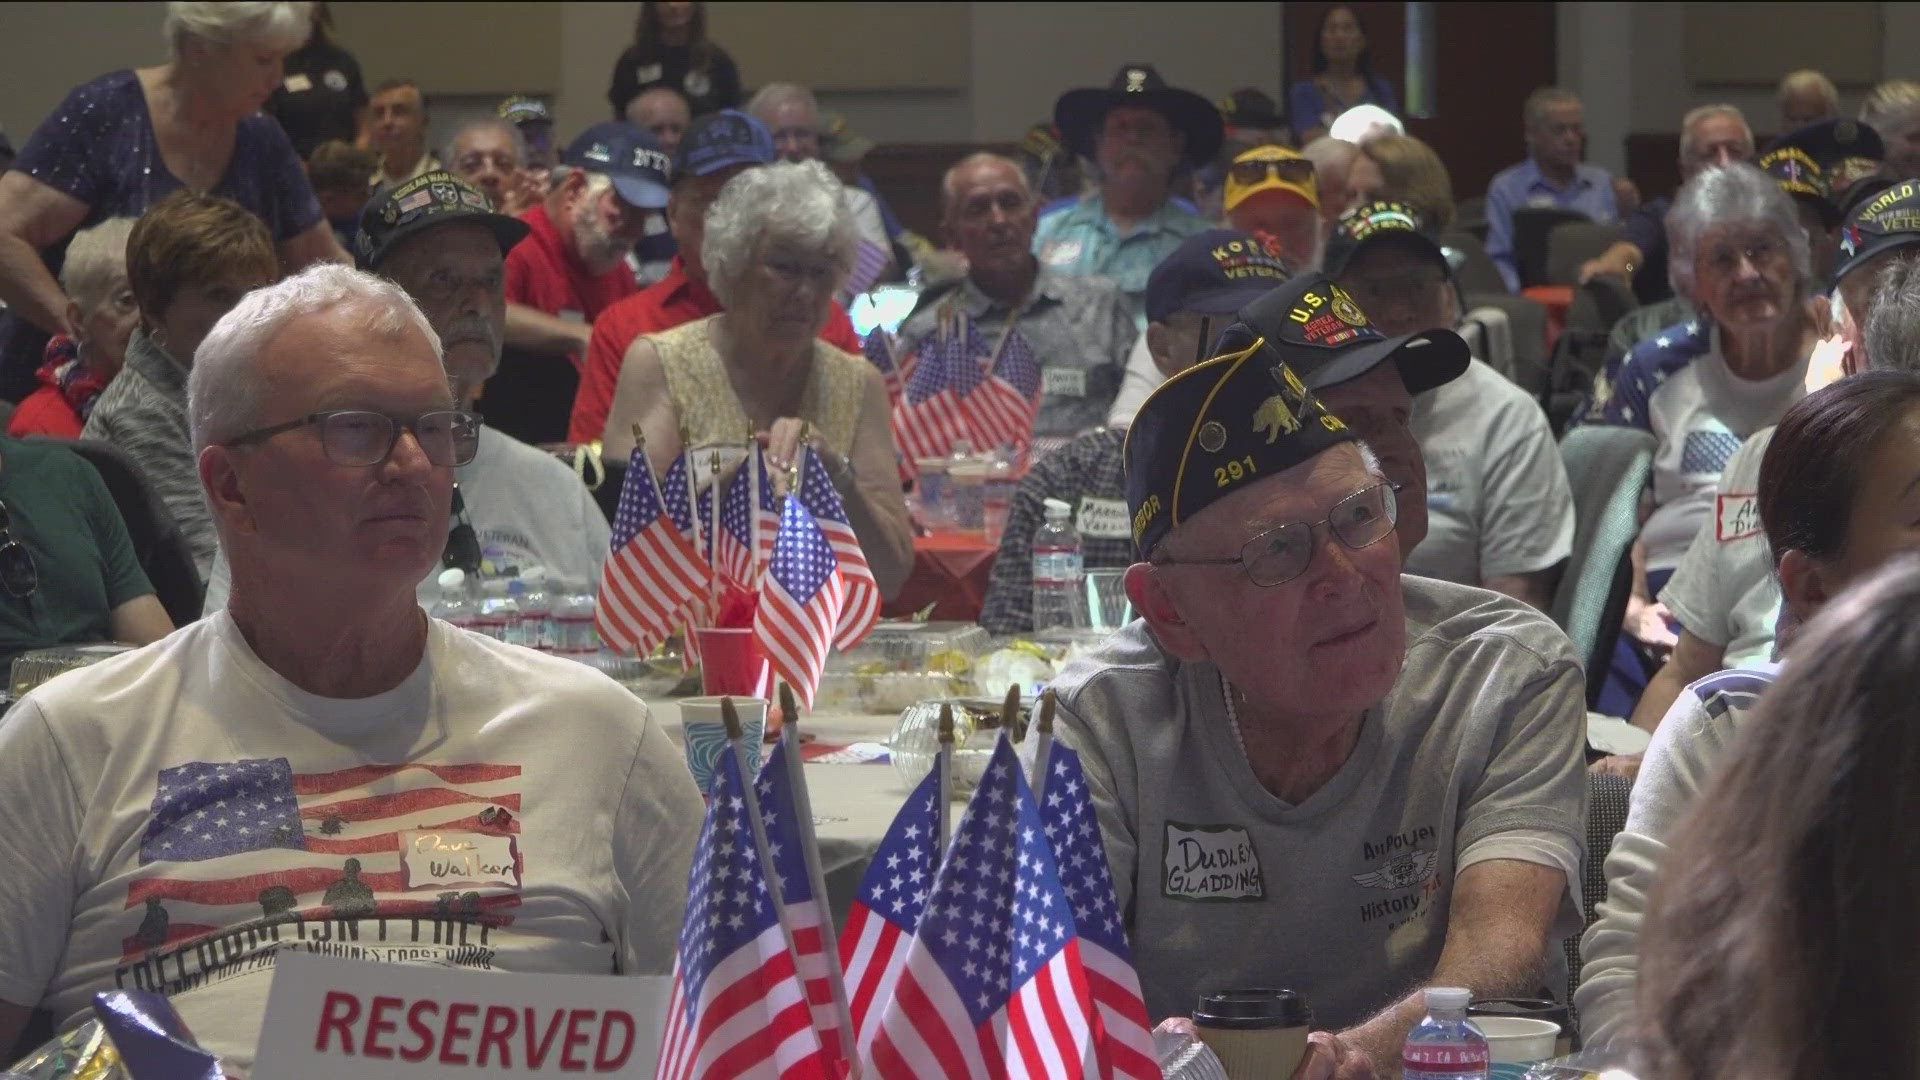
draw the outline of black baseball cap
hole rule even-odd
[[[1376,201],[1351,209],[1341,217],[1327,243],[1323,264],[1329,276],[1338,277],[1344,272],[1348,263],[1359,251],[1370,243],[1384,240],[1411,245],[1445,269],[1451,268],[1441,245],[1428,234],[1423,217],[1410,204],[1394,201]]]
[[[1848,273],[1875,256],[1893,249],[1920,245],[1920,181],[1904,180],[1889,186],[1853,210],[1840,230],[1839,261],[1833,275],[1833,283],[1837,285]]]
[[[1409,394],[1417,394],[1445,384],[1465,372],[1471,359],[1469,347],[1453,330],[1440,328],[1389,338],[1373,326],[1351,296],[1323,272],[1298,276],[1239,311],[1239,319],[1225,330],[1215,347],[1216,353],[1227,354],[1250,349],[1272,363],[1283,362],[1316,391],[1362,376],[1383,362],[1393,360]]]
[[[354,253],[361,269],[374,271],[401,240],[427,229],[457,221],[469,221],[486,227],[499,243],[503,256],[530,231],[529,226],[519,219],[495,212],[486,195],[460,178],[443,170],[435,170],[399,183],[364,207],[354,239]]]
[[[620,198],[631,206],[644,209],[660,209],[667,205],[672,171],[671,158],[652,135],[636,125],[622,121],[603,121],[588,128],[569,144],[560,159],[562,164],[609,176]]]
[[[1773,178],[1781,188],[1797,201],[1812,208],[1818,213],[1824,229],[1831,231],[1840,221],[1840,213],[1830,197],[1830,188],[1821,165],[1799,146],[1783,145],[1770,150],[1755,161],[1756,166]]]
[[[679,148],[676,176],[697,177],[708,176],[736,166],[769,164],[778,156],[771,135],[759,121],[746,113],[735,109],[724,109],[695,118],[684,132]]]
[[[1270,244],[1250,233],[1217,228],[1189,237],[1155,267],[1148,279],[1145,292],[1145,315],[1150,322],[1163,322],[1176,311],[1191,310],[1209,314],[1231,315],[1285,281],[1292,275]]]

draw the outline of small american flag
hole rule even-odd
[[[973,445],[978,450],[1006,447],[1015,448],[1016,470],[1022,472],[1032,443],[1042,383],[1040,367],[1030,346],[1017,330],[1010,326],[989,375],[974,392],[962,399],[962,408],[973,436]]]
[[[614,649],[646,655],[671,633],[688,604],[707,594],[711,570],[669,512],[642,449],[637,446],[631,455],[614,522],[611,553],[602,568],[595,618],[601,639]]]
[[[327,919],[434,916],[442,905],[408,890],[400,834],[413,830],[448,830],[512,837],[519,833],[521,767],[489,764],[428,764],[368,765],[321,773],[296,773],[285,757],[187,763],[159,770],[148,822],[140,838],[139,863],[159,871],[131,882],[124,907],[143,913],[140,928],[122,942],[126,958],[264,918]],[[521,898],[503,884],[474,895],[461,909],[469,918],[494,926],[507,925]],[[245,854],[242,866],[226,862],[226,857]]]
[[[881,599],[876,582],[848,518],[843,502],[816,453],[809,446],[804,453],[797,495],[812,515],[835,553],[846,593],[834,638],[835,645],[842,649],[852,649],[866,637],[879,618]]]
[[[1092,1005],[1081,965],[1074,924],[1037,809],[1010,743],[1003,736],[965,813],[927,901],[893,995],[861,1071],[876,1077],[1000,1078],[1013,1077],[1077,1078],[1087,1074],[1093,1048]]]
[[[886,249],[863,237],[857,240],[851,271],[840,298],[843,305],[850,303],[854,297],[872,288],[880,279],[890,260],[890,254]]]
[[[778,917],[775,897],[758,859],[747,814],[744,777],[737,757],[730,749],[719,757],[707,813],[688,880],[689,898],[681,932],[657,1080],[729,1080],[739,1077],[778,1077],[782,1080],[823,1080],[832,1075],[817,1037],[810,1007]]]
[[[1085,977],[1095,1008],[1097,1058],[1102,1076],[1156,1080],[1161,1078],[1137,972],[1134,968],[1095,811],[1077,753],[1056,741],[1050,751],[1048,770],[1037,796],[1045,810],[1046,833],[1077,928]]]
[[[792,493],[787,496],[754,623],[755,638],[775,677],[790,684],[803,702],[810,706],[835,635],[846,596],[846,587],[834,549],[806,506]]]
[[[872,859],[856,896],[840,939],[840,949],[855,1032],[856,1059],[864,1059],[879,1028],[936,873],[936,837],[938,826],[939,777],[937,768],[929,771],[899,811]]]
[[[761,559],[755,548],[754,480],[751,457],[743,461],[728,484],[720,509],[720,529],[715,539],[715,570],[722,578],[750,591],[756,586]]]
[[[824,902],[813,894],[807,870],[802,837],[786,763],[787,745],[776,741],[756,781],[756,792],[769,844],[769,850],[793,937],[797,972],[804,985],[815,1028],[827,1058],[836,1061],[848,1057],[840,1047],[839,1025],[829,975],[822,926],[825,915]]]
[[[895,360],[893,339],[884,327],[877,327],[864,339],[862,351],[865,357],[881,372],[891,405],[897,407],[904,389],[904,376],[901,364]]]
[[[911,375],[906,381],[903,396],[891,417],[895,440],[908,462],[922,458],[942,458],[951,454],[954,442],[972,438],[972,431],[961,401],[985,379],[980,360],[986,350],[970,319],[962,319],[965,328],[941,333],[935,340],[923,342]]]

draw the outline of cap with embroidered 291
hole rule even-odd
[[[1129,428],[1123,448],[1128,505],[1135,544],[1142,556],[1148,555],[1175,527],[1248,483],[1276,475],[1356,436],[1340,419],[1332,415],[1292,369],[1252,348],[1214,358],[1172,376],[1147,399]]]
[[[1906,180],[1892,185],[1856,209],[1840,230],[1839,261],[1832,277],[1836,283],[1867,260],[1892,249],[1920,245],[1920,182]]]
[[[364,208],[354,240],[355,256],[361,268],[374,271],[401,240],[424,230],[459,220],[484,226],[495,236],[503,255],[529,233],[529,226],[522,220],[495,212],[486,196],[463,179],[438,169],[401,182]]]
[[[590,172],[608,174],[621,200],[636,208],[659,209],[668,205],[671,158],[649,132],[625,121],[603,121],[588,128],[569,144],[561,158],[563,164]]]
[[[1188,310],[1206,314],[1232,315],[1292,276],[1271,245],[1252,234],[1235,230],[1216,229],[1190,236],[1156,266],[1147,280],[1144,309],[1149,322],[1165,322],[1175,311]]]

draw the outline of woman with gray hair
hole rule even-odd
[[[18,317],[0,357],[0,396],[19,397],[31,389],[31,374],[50,335],[73,333],[66,297],[56,279],[70,235],[113,216],[137,215],[169,192],[183,188],[233,199],[266,222],[282,263],[292,270],[320,260],[351,262],[334,237],[284,131],[259,109],[282,80],[282,59],[307,39],[313,4],[288,0],[169,2],[164,30],[172,59],[158,66],[113,72],[76,87],[34,132],[0,183],[0,298]]]
[[[711,289],[725,309],[718,314],[635,340],[626,354],[605,429],[606,456],[622,461],[632,452],[634,425],[645,435],[647,457],[658,471],[682,451],[682,431],[692,446],[737,445],[749,431],[765,446],[769,465],[779,474],[797,459],[803,433],[823,462],[843,502],[881,592],[889,599],[904,582],[912,564],[912,533],[899,480],[887,392],[878,370],[865,360],[818,341],[835,296],[851,269],[857,237],[834,178],[823,164],[811,161],[752,168],[729,181],[708,213],[701,253]]]
[[[1699,315],[1657,333],[1632,350],[1611,379],[1598,379],[1584,422],[1636,428],[1654,434],[1653,507],[1634,549],[1635,580],[1625,630],[1651,657],[1624,641],[1599,707],[1609,715],[1628,716],[1650,673],[1648,662],[1665,657],[1677,640],[1666,606],[1653,602],[1704,522],[1713,516],[1717,482],[1729,458],[1747,437],[1771,424],[1804,395],[1809,358],[1821,335],[1811,296],[1810,243],[1792,199],[1771,177],[1749,164],[1737,163],[1700,172],[1682,188],[1666,221],[1672,251],[1669,270],[1676,292],[1691,298]]]
[[[45,435],[60,438],[78,438],[96,400],[123,365],[130,337],[140,321],[138,307],[127,277],[127,245],[135,219],[116,216],[77,234],[69,247],[60,281],[69,298],[68,318],[75,334],[57,336],[47,343],[45,359],[36,374],[41,386],[22,401],[8,424],[7,433],[14,436]]]

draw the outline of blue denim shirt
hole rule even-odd
[[[1611,175],[1600,167],[1584,163],[1577,164],[1574,181],[1565,188],[1556,187],[1544,176],[1535,161],[1529,158],[1495,175],[1488,188],[1486,211],[1488,224],[1487,251],[1497,264],[1510,289],[1518,291],[1519,281],[1513,242],[1513,214],[1518,209],[1531,206],[1555,206],[1584,213],[1598,223],[1614,222],[1618,216]]]

